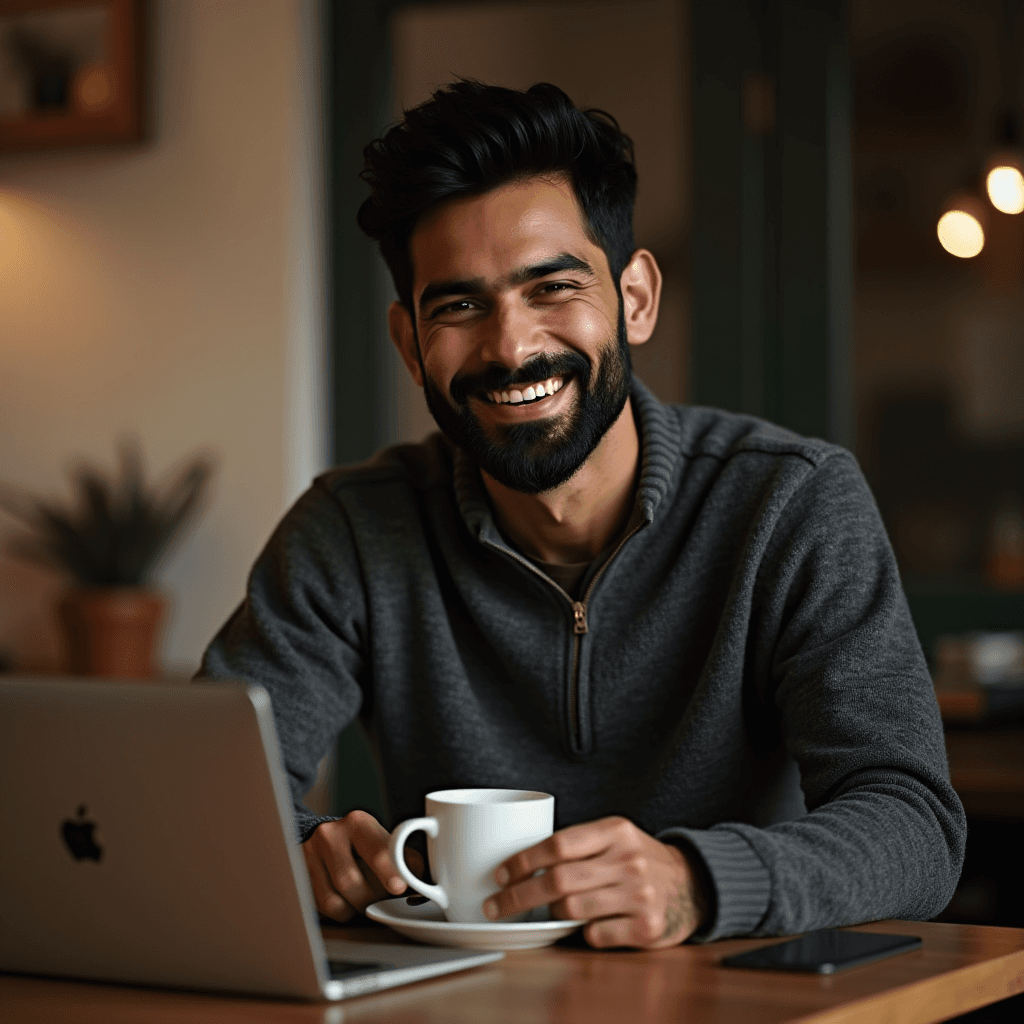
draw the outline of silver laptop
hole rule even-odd
[[[6,679],[0,682],[0,969],[151,985],[220,990],[279,997],[340,999],[490,962],[503,954],[383,943],[323,942],[301,851],[295,842],[290,799],[279,755],[268,694],[261,687],[238,684],[154,685],[77,680]]]

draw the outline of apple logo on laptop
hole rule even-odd
[[[96,841],[93,834],[96,827],[96,822],[86,819],[87,805],[80,805],[77,811],[77,819],[68,819],[63,822],[61,829],[61,833],[65,843],[72,855],[77,861],[86,860],[100,861],[104,850]]]

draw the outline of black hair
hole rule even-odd
[[[428,209],[448,200],[482,194],[509,183],[539,175],[565,174],[571,182],[583,214],[588,237],[606,253],[615,285],[635,249],[632,220],[637,184],[632,142],[611,115],[597,109],[579,110],[559,87],[542,82],[523,92],[461,79],[435,92],[430,100],[404,113],[404,119],[364,149],[365,167],[360,176],[371,186],[371,195],[361,204],[356,221],[366,234],[377,241],[391,273],[401,302],[412,310],[412,270],[408,243],[418,221]]]

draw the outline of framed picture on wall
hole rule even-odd
[[[138,142],[145,134],[144,72],[144,0],[0,0],[0,153]]]

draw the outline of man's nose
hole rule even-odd
[[[498,302],[482,325],[481,341],[478,353],[482,361],[489,364],[498,364],[510,369],[516,369],[531,357],[545,349],[543,332],[523,303],[512,300]]]

